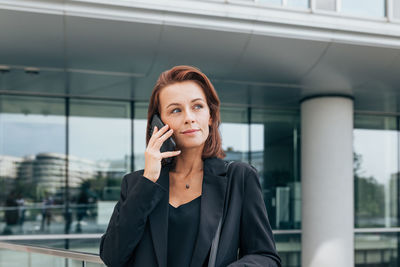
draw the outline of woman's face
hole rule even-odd
[[[170,85],[162,89],[159,95],[160,109],[161,120],[171,128],[174,132],[173,137],[179,149],[203,147],[206,140],[209,134],[209,127],[213,121],[210,116],[210,112],[205,95],[201,87],[196,83],[192,81],[186,81]]]

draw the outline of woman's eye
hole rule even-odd
[[[175,113],[180,112],[180,109],[178,108],[176,108],[172,110],[171,113]]]
[[[199,104],[198,104],[194,106],[195,109],[199,109],[203,108],[203,105]]]

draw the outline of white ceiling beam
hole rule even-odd
[[[122,1],[112,0],[39,0],[35,1],[21,0],[0,0],[0,9],[6,9],[55,14],[63,14],[71,16],[146,23],[198,28],[223,31],[249,33],[310,40],[368,45],[383,47],[400,48],[400,24],[396,22],[388,23],[386,18],[369,19],[356,17],[330,12],[307,9],[298,9],[266,6],[251,2],[229,2],[217,1],[143,0],[128,0]]]

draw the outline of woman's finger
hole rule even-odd
[[[151,136],[149,140],[148,146],[152,146],[155,141],[156,141],[158,137],[162,135],[168,128],[168,125],[163,126],[160,130],[157,126],[154,126],[154,129]]]
[[[154,126],[151,132],[150,138],[147,146],[151,146],[153,142],[154,138],[153,137],[155,133],[159,130],[157,126]]]
[[[168,138],[172,136],[173,132],[173,129],[171,129],[168,131],[160,137],[155,141],[154,146],[155,148],[160,149],[162,145]]]
[[[177,151],[170,151],[161,153],[161,157],[163,158],[167,158],[176,156],[180,154],[182,152],[179,150]]]
[[[168,129],[170,127],[167,125],[165,125],[161,128],[155,133],[152,135],[155,136],[157,138],[164,134]]]

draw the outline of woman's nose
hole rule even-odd
[[[195,121],[195,117],[192,111],[187,111],[185,115],[185,123],[193,123]]]

